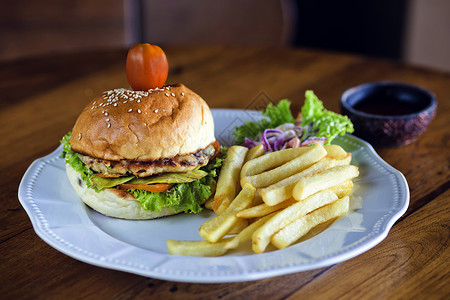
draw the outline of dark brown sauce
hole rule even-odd
[[[365,113],[377,115],[390,116],[397,116],[406,115],[418,112],[422,109],[415,103],[404,101],[394,98],[380,98],[370,97],[372,98],[367,98],[360,101],[354,105],[354,109]]]

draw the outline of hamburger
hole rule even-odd
[[[143,91],[117,89],[104,92],[101,96],[94,99],[87,105],[79,116],[72,130],[62,140],[67,176],[75,191],[86,205],[107,216],[126,219],[152,219],[183,212],[197,213],[202,209],[201,205],[214,193],[215,180],[222,161],[219,145],[214,136],[214,124],[211,112],[207,104],[200,96],[181,84],[177,84]]]

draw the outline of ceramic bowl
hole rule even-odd
[[[434,94],[421,87],[409,84],[396,82],[376,82],[359,85],[346,90],[342,95],[340,100],[341,108],[341,112],[349,117],[353,123],[355,128],[354,135],[360,137],[375,146],[399,146],[411,143],[417,139],[425,130],[435,115],[437,104]]]

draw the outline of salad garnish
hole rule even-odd
[[[251,148],[262,143],[266,152],[272,152],[288,148],[292,148],[306,146],[317,143],[328,144],[339,135],[343,135],[354,132],[353,125],[348,117],[325,109],[321,100],[310,90],[305,91],[305,101],[297,118],[294,118],[291,112],[290,107],[291,102],[287,99],[281,100],[277,105],[269,104],[262,114],[265,118],[255,122],[246,121],[243,125],[236,127],[233,133],[236,139],[236,143]]]

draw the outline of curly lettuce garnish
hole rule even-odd
[[[292,115],[290,108],[290,101],[286,99],[283,99],[276,105],[269,103],[265,110],[261,114],[267,117],[255,122],[246,121],[243,125],[236,127],[233,133],[236,139],[235,143],[240,145],[244,143],[245,138],[252,140],[258,139],[262,133],[266,129],[271,128],[275,128],[280,125],[287,123],[294,123],[295,119]]]
[[[73,132],[68,132],[60,141],[63,146],[63,152],[61,156],[65,161],[68,164],[76,171],[81,174],[81,179],[85,182],[89,188],[93,185],[92,184],[89,179],[93,175],[93,171],[86,166],[81,160],[76,152],[71,149],[69,140]]]
[[[290,110],[290,101],[286,99],[281,100],[276,106],[271,104],[261,113],[267,117],[255,122],[246,121],[243,125],[236,127],[233,133],[236,139],[236,143],[246,146],[250,148],[258,144],[263,144],[266,151],[270,152],[292,147],[306,146],[315,143],[330,144],[333,139],[339,135],[343,135],[354,132],[353,125],[348,117],[333,112],[325,109],[322,102],[318,98],[313,91],[309,90],[305,92],[305,101],[298,119],[294,119]]]
[[[301,125],[304,126],[311,125],[311,129],[316,137],[323,137],[327,138],[326,144],[330,144],[333,139],[339,135],[344,135],[347,133],[352,133],[354,130],[353,124],[348,117],[325,109],[321,100],[315,95],[313,91],[309,90],[305,92],[305,102],[301,109]]]

